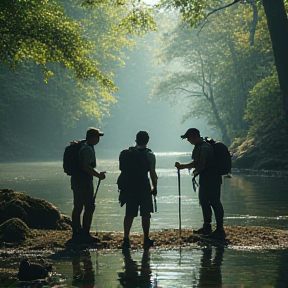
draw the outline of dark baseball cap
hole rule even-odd
[[[88,129],[86,133],[86,139],[87,137],[96,136],[103,136],[104,134],[102,131],[97,128],[92,127],[88,128]]]
[[[200,131],[198,129],[194,128],[190,128],[185,132],[186,133],[180,136],[183,139],[191,137],[198,137],[196,136],[200,137]]]

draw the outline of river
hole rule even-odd
[[[57,272],[43,287],[229,287],[288,287],[288,277],[286,272],[288,268],[288,251],[284,250],[274,251],[259,251],[224,249],[209,247],[205,249],[183,249],[176,247],[171,251],[151,251],[147,254],[142,251],[133,251],[128,255],[124,255],[119,251],[87,251],[70,257],[55,255],[54,263]],[[232,177],[223,179],[222,192],[222,202],[225,210],[224,225],[263,226],[284,229],[288,228],[288,195],[287,190],[288,178],[286,173],[274,171],[241,171],[233,170]],[[0,163],[0,188],[10,188],[14,190],[24,192],[31,196],[44,199],[57,206],[62,213],[70,216],[72,208],[72,192],[70,188],[69,177],[64,174],[61,162]],[[151,230],[158,230],[179,227],[179,209],[178,182],[176,170],[173,166],[175,161],[184,159],[189,161],[189,153],[156,153],[157,161],[157,171],[159,178],[157,205],[158,212],[152,215]],[[98,171],[107,171],[107,177],[100,185],[96,200],[96,208],[93,220],[92,231],[122,231],[124,209],[119,206],[116,182],[119,172],[117,159],[111,160],[100,160],[97,167]],[[191,183],[191,177],[187,171],[181,171],[181,179],[180,192],[182,228],[189,228],[198,229],[202,224],[201,211],[198,200],[198,193],[193,191]],[[135,218],[132,228],[132,232],[141,232],[140,218]]]

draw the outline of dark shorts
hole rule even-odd
[[[221,184],[217,184],[211,183],[213,184],[204,185],[200,185],[199,190],[199,197],[200,203],[201,205],[208,202],[210,204],[217,203],[220,201],[221,191]]]
[[[138,215],[139,208],[140,206],[140,216],[150,216],[150,213],[153,213],[153,206],[152,197],[151,193],[147,191],[148,192],[143,192],[139,193],[135,192],[136,193],[131,192],[127,195],[126,206],[126,216],[135,217],[139,216]]]
[[[91,181],[87,183],[72,183],[71,187],[73,191],[73,202],[74,208],[77,208],[82,209],[84,205],[85,209],[86,208],[94,205],[93,198],[94,189],[93,186],[93,181]]]

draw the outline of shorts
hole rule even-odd
[[[73,183],[71,189],[72,187],[73,193],[73,202],[74,208],[77,208],[82,209],[84,205],[85,209],[86,208],[94,205],[93,198],[94,189],[93,186],[93,181],[91,181],[86,184],[85,184]]]
[[[153,207],[152,196],[150,192],[146,191],[147,192],[136,193],[130,192],[128,198],[127,196],[126,205],[126,212],[125,216],[136,217],[138,216],[139,206],[140,208],[140,216],[150,216],[150,213],[153,213]]]

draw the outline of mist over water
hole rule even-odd
[[[197,119],[197,115],[193,118],[182,123],[183,115],[189,111],[188,105],[182,97],[177,100],[169,101],[152,98],[150,96],[153,85],[152,78],[158,74],[162,73],[160,69],[156,67],[153,70],[152,58],[154,51],[149,51],[142,42],[139,50],[128,52],[129,57],[124,68],[119,75],[116,76],[115,83],[119,89],[114,95],[118,102],[110,107],[110,117],[104,117],[101,128],[105,134],[101,139],[100,143],[96,147],[97,154],[99,158],[117,158],[122,149],[135,145],[136,133],[141,130],[145,130],[149,133],[150,139],[148,146],[155,152],[192,151],[193,147],[186,141],[181,140],[180,135],[184,134],[188,128],[193,127],[198,128],[203,136],[218,137],[218,132],[210,128],[204,119]],[[87,124],[82,123],[81,127],[77,127],[75,137],[81,138],[80,135],[85,135]]]

